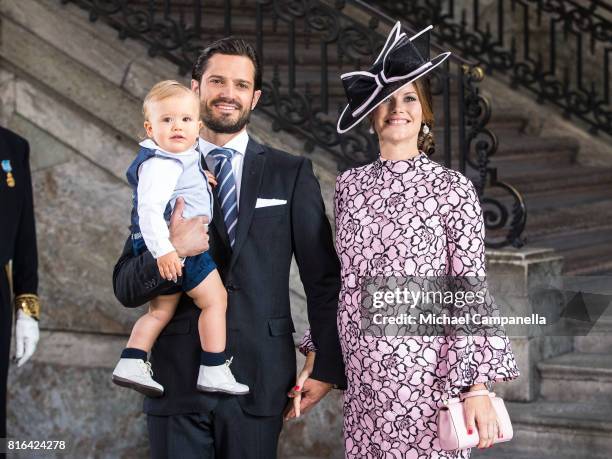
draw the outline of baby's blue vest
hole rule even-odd
[[[138,207],[138,175],[139,167],[147,160],[155,156],[174,160],[181,164],[183,171],[178,180],[170,200],[166,206],[164,214],[165,221],[169,223],[171,213],[176,200],[179,196],[184,198],[185,206],[182,216],[187,219],[197,216],[207,216],[211,222],[213,213],[213,197],[211,189],[201,163],[201,155],[189,158],[179,155],[174,155],[160,150],[147,148],[142,145],[137,156],[126,172],[127,179],[133,190],[133,205],[131,213],[131,224],[130,228],[134,251],[139,253],[144,244],[139,226]]]

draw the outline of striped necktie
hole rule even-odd
[[[238,218],[238,208],[236,184],[231,164],[231,158],[235,151],[225,148],[216,148],[209,153],[216,159],[215,170],[215,174],[218,184],[217,192],[224,220],[231,246],[233,247],[235,242],[237,220]]]

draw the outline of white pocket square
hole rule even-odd
[[[286,200],[278,199],[270,199],[258,198],[256,202],[256,204],[255,208],[260,208],[273,206],[284,205],[288,202]]]

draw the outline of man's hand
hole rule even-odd
[[[178,277],[182,275],[182,265],[178,255],[176,251],[172,251],[158,258],[157,261],[158,267],[162,278],[176,282]]]
[[[327,394],[333,388],[332,384],[309,378],[304,381],[303,387],[299,390],[293,389],[289,396],[294,399],[294,406],[292,406],[286,414],[284,419],[287,420],[298,416],[307,412]],[[299,406],[296,414],[295,402],[295,398],[298,398]]]
[[[195,256],[208,250],[209,246],[208,229],[207,225],[209,222],[207,217],[196,217],[189,219],[184,219],[182,216],[185,204],[182,197],[177,198],[173,212],[171,216],[169,228],[170,234],[170,241],[177,253],[179,257]]]
[[[39,338],[39,330],[38,321],[24,313],[21,309],[18,309],[15,330],[15,337],[17,366],[20,367],[30,359],[36,348]]]

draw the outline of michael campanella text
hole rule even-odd
[[[538,314],[532,314],[529,316],[484,316],[480,314],[457,316],[453,316],[432,314],[419,314],[418,317],[405,313],[395,316],[386,316],[383,314],[378,313],[373,315],[373,323],[377,325],[466,325],[470,324],[481,325],[546,325],[546,317],[543,317]]]

